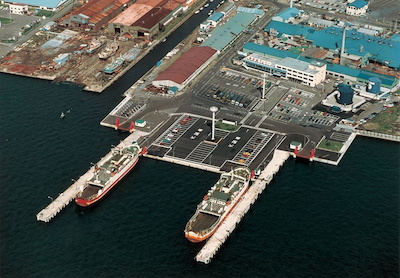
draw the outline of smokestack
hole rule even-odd
[[[344,26],[343,29],[342,43],[341,47],[340,58],[340,65],[344,65],[344,56],[343,58],[344,54],[345,46],[346,30],[346,26]]]

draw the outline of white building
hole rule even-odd
[[[368,2],[363,0],[357,0],[348,4],[347,5],[346,10],[346,14],[356,16],[362,16],[366,15],[368,8]]]
[[[294,59],[295,58],[286,57],[276,64],[276,68],[281,70],[286,71],[286,78],[293,81],[297,81],[302,84],[307,85],[311,87],[315,87],[318,84],[324,81],[326,77],[326,64],[314,61],[310,63]]]
[[[14,14],[18,14],[22,15],[28,12],[28,5],[21,4],[17,4],[13,3],[15,4],[9,4],[10,13]]]
[[[271,74],[277,76],[287,79],[291,81],[303,84],[312,87],[314,87],[324,81],[326,77],[326,64],[319,62],[314,61],[310,63],[292,58],[288,57],[281,59],[274,58],[270,58],[263,56],[255,54],[251,54],[243,59],[244,64],[242,65],[246,68],[254,68]]]
[[[1,3],[10,5],[10,11],[12,5],[20,5],[32,8],[38,8],[44,10],[56,11],[60,6],[64,4],[67,0],[20,0],[1,0]]]

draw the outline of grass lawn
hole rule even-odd
[[[0,17],[0,22],[3,24],[8,24],[14,21],[13,20],[13,19],[6,18]]]
[[[324,139],[318,144],[317,148],[320,149],[335,152],[339,152],[343,145],[342,143],[326,139]]]
[[[400,132],[400,105],[396,105],[380,112],[372,119],[362,126],[367,130],[371,130],[370,131],[388,134],[395,134]]]
[[[226,124],[221,122],[216,122],[215,127],[221,129],[231,132],[234,132],[238,130],[239,128],[239,126]]]
[[[51,11],[41,10],[35,14],[37,15],[35,16],[40,16],[40,17],[44,16],[48,18],[53,16],[54,14],[55,13]]]

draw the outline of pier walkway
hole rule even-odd
[[[215,233],[210,238],[200,251],[195,258],[197,262],[201,262],[208,264],[226,240],[236,227],[243,217],[254,203],[258,197],[269,183],[272,181],[274,175],[278,172],[280,168],[289,157],[291,153],[279,150],[275,150],[272,160],[270,162],[261,174],[251,186],[247,192],[242,198],[234,209],[221,224]]]
[[[93,165],[89,170],[76,181],[68,188],[55,199],[45,208],[36,215],[37,221],[49,222],[53,217],[57,215],[60,211],[70,203],[82,189],[86,182],[92,175],[94,169]],[[116,146],[119,147],[123,147],[133,142],[138,140],[139,138],[148,134],[147,132],[139,131],[135,131],[130,135],[128,136]]]

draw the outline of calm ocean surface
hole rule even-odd
[[[60,193],[89,168],[91,162],[96,162],[126,135],[100,126],[99,122],[121,99],[120,94],[111,89],[101,95],[83,92],[78,87],[1,74],[0,117],[1,198],[0,203],[1,277],[264,277],[399,277],[399,144],[358,137],[338,167],[318,163],[306,164],[288,161],[214,259],[210,265],[195,263],[193,259],[201,247],[187,242],[183,234],[184,227],[204,194],[218,178],[216,174],[143,158],[135,169],[96,207],[87,211],[80,211],[72,203],[50,223],[37,222],[35,215]],[[61,111],[71,110],[63,120],[59,118]]]

